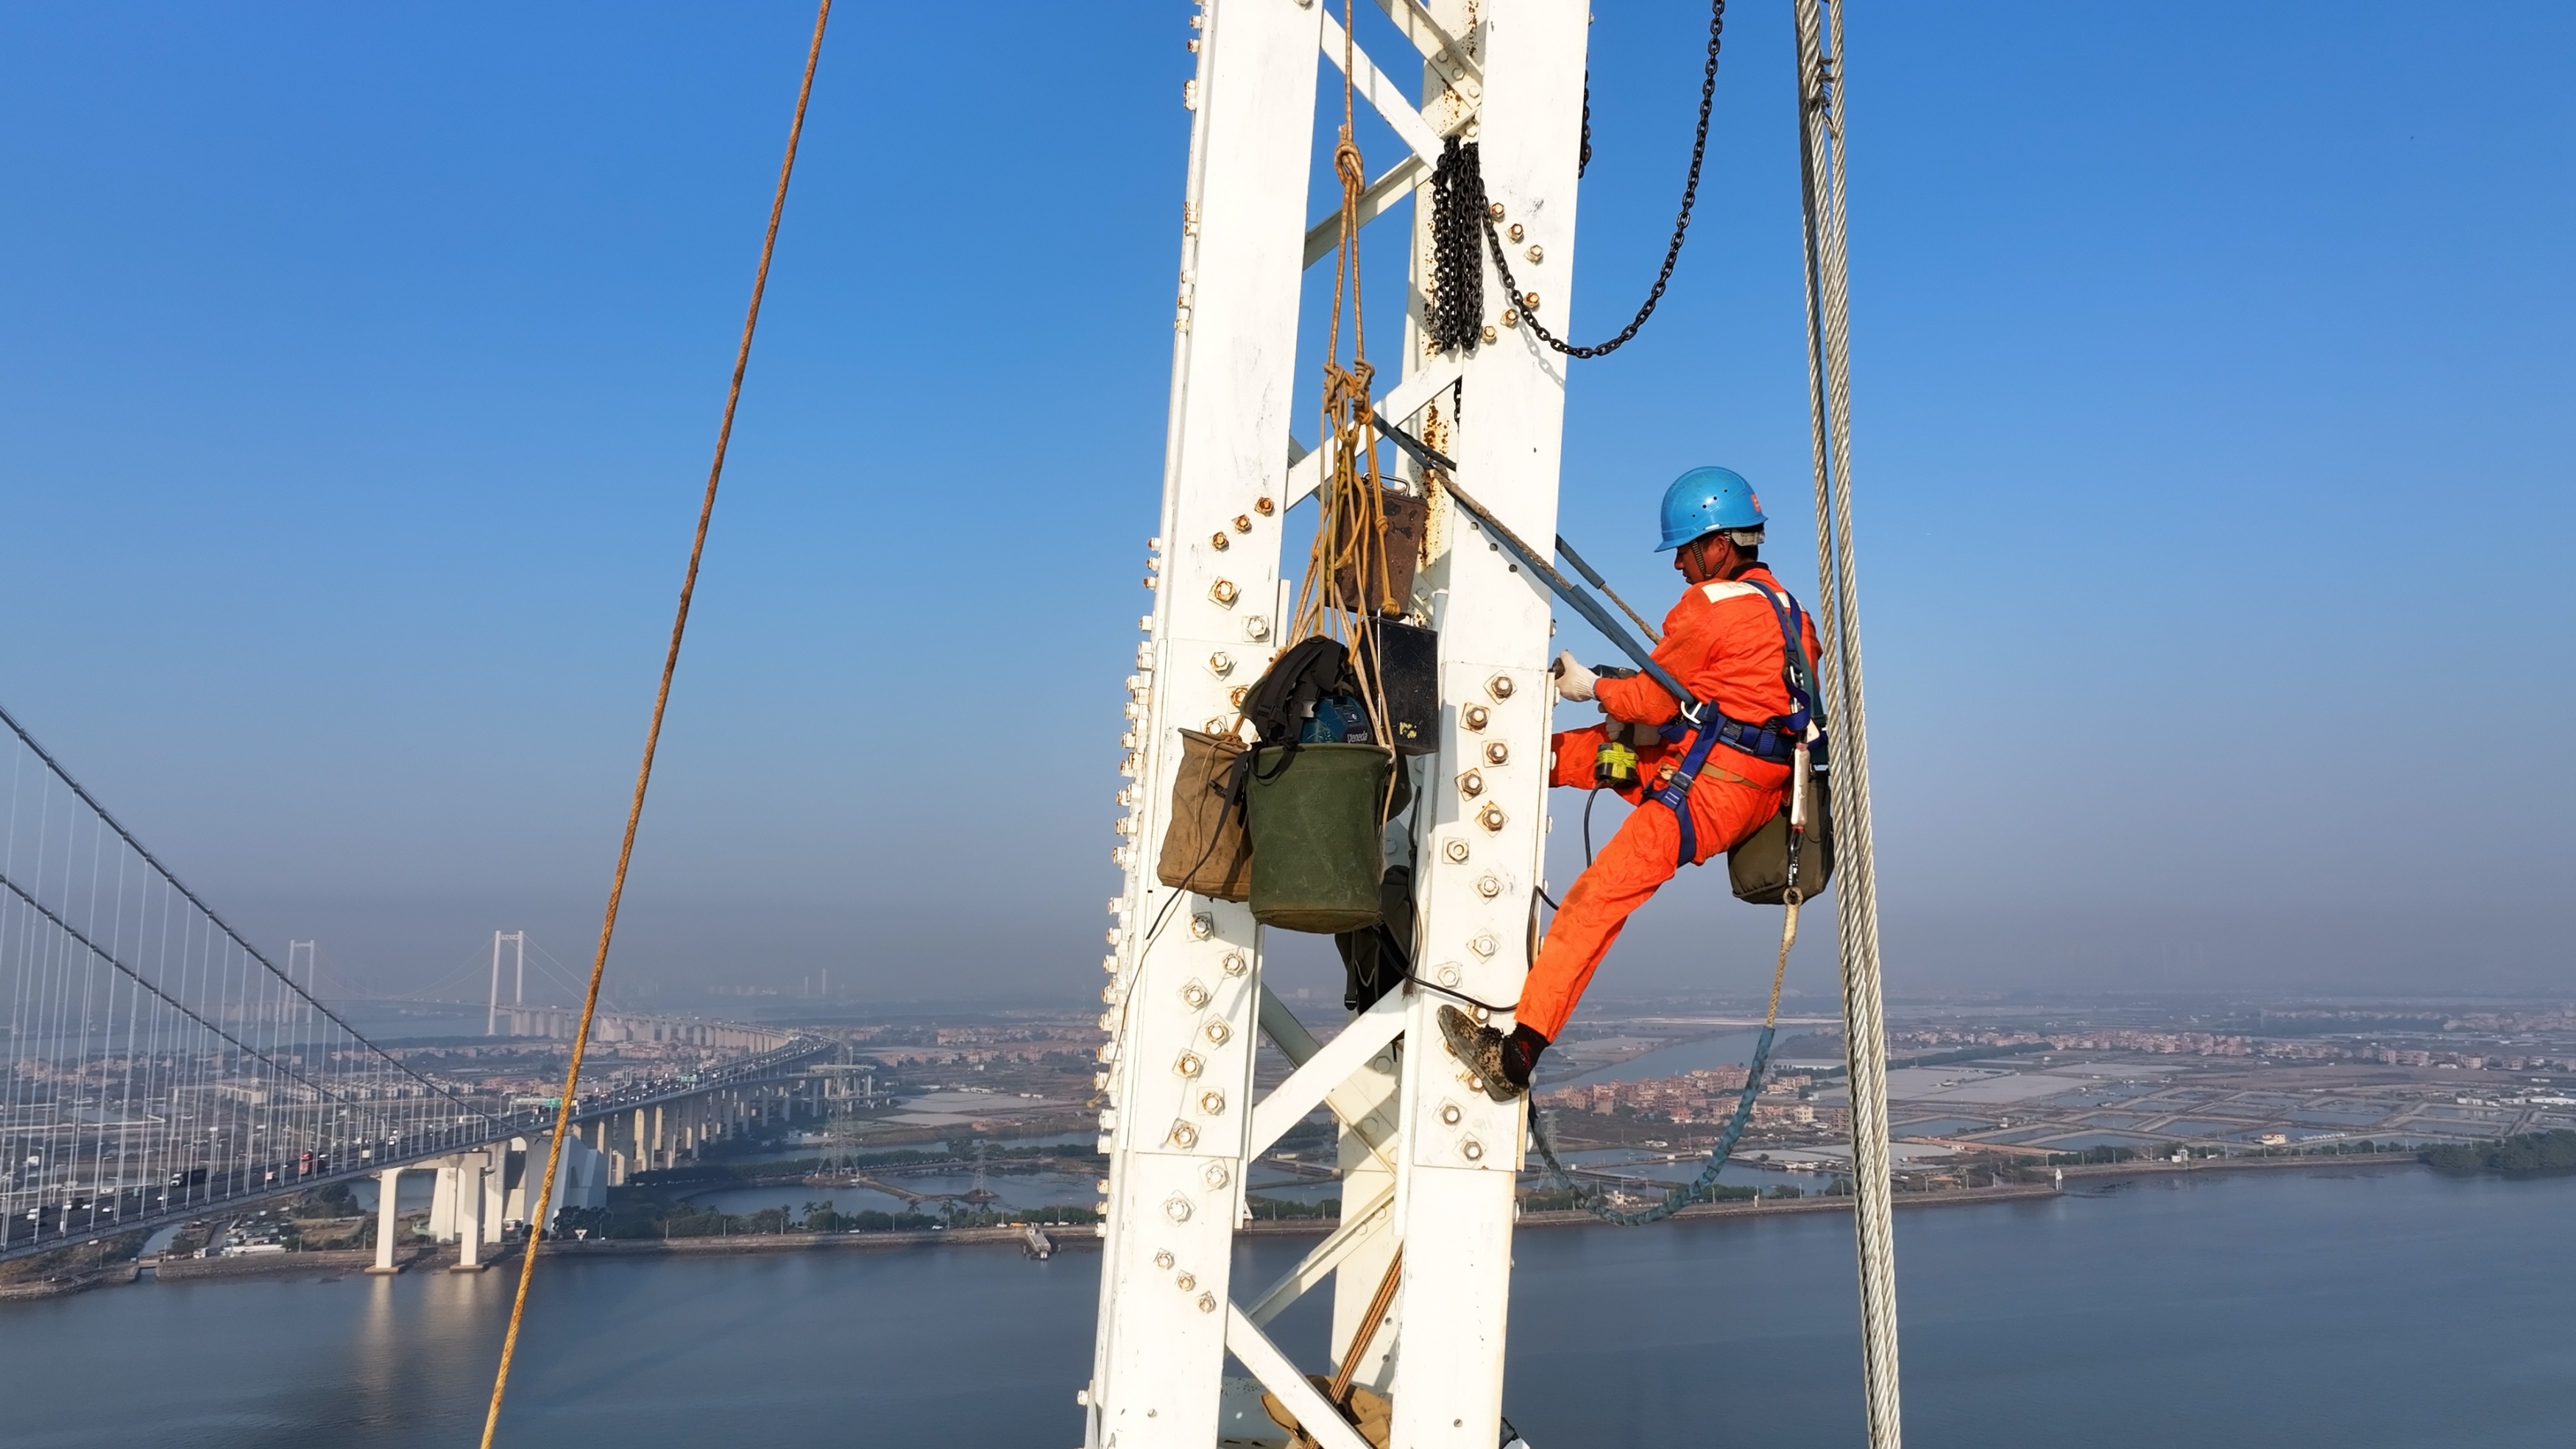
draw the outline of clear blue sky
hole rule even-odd
[[[1857,468],[1892,989],[2563,990],[2570,978],[2570,451],[2576,12],[2553,6],[1861,6],[1849,19]],[[800,3],[716,6],[11,7],[0,29],[0,696],[166,857],[262,940],[319,935],[328,967],[391,985],[447,973],[515,925],[576,960],[594,927],[812,12]],[[818,967],[884,996],[1074,999],[1096,980],[1122,698],[1158,484],[1183,148],[1186,4],[844,8],[826,51],[644,838],[617,970],[626,981],[789,983]],[[1639,596],[1671,594],[1649,546],[1654,498],[1684,466],[1730,462],[1784,507],[1777,551],[1794,588],[1811,577],[1786,3],[1736,6],[1699,223],[1664,310],[1629,350],[1574,372],[1563,530]],[[1701,17],[1679,5],[1599,7],[1575,331],[1608,332],[1651,278],[1686,155]],[[1703,877],[1668,891],[1620,949],[1603,991],[1747,985],[1767,922]],[[1556,880],[1571,877],[1575,796],[1559,794]]]

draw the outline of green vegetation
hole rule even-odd
[[[599,1239],[659,1239],[819,1233],[921,1231],[937,1227],[958,1228],[1034,1223],[1046,1225],[1087,1224],[1098,1221],[1098,1213],[1089,1207],[1065,1206],[977,1211],[946,1202],[938,1214],[914,1211],[840,1211],[831,1200],[807,1201],[792,1209],[786,1203],[745,1213],[728,1213],[669,1198],[648,1188],[613,1188],[609,1207],[560,1209],[553,1227],[554,1236]]]
[[[1903,1057],[1890,1057],[1886,1063],[1889,1069],[1948,1065],[2028,1054],[2053,1052],[2055,1048],[2047,1042],[2033,1042],[2006,1046],[1976,1046]],[[1844,1067],[1824,1067],[1811,1074],[1819,1081],[1840,1079],[1848,1073]]]
[[[2133,1148],[2114,1146],[2098,1146],[2073,1153],[2053,1153],[2044,1158],[2044,1166],[2061,1166],[2105,1164],[2128,1162],[2139,1159],[2141,1154]]]
[[[1696,1203],[1717,1203],[1794,1200],[1808,1195],[1802,1188],[1786,1185],[1759,1188],[1726,1184],[1718,1184],[1694,1193],[1689,1200]],[[1559,1188],[1534,1191],[1523,1195],[1519,1201],[1525,1211],[1557,1211],[1580,1208],[1600,1195],[1597,1189],[1568,1190]]]
[[[1255,1219],[1338,1219],[1342,1203],[1338,1197],[1311,1202],[1279,1198],[1247,1193],[1246,1202],[1247,1209]]]
[[[2460,1175],[2494,1172],[2509,1176],[2535,1176],[2576,1171],[2576,1130],[2558,1129],[2537,1133],[2523,1134],[2477,1144],[2450,1144],[2427,1149],[2420,1154],[2421,1160],[2441,1172]]]
[[[292,1210],[293,1217],[304,1219],[328,1219],[360,1216],[361,1211],[347,1182],[330,1184],[305,1194]]]
[[[137,1257],[149,1234],[135,1231],[105,1236],[97,1240],[72,1243],[56,1249],[0,1263],[0,1288],[77,1279],[112,1264],[122,1264]]]
[[[854,1154],[757,1161],[708,1161],[635,1173],[633,1183],[637,1187],[795,1182],[816,1173],[954,1163],[978,1163],[997,1173],[1044,1170],[1049,1165],[1061,1164],[1076,1169],[1105,1167],[1106,1159],[1099,1154],[1068,1146],[982,1144],[980,1151],[975,1139],[952,1139],[943,1150],[906,1148]]]

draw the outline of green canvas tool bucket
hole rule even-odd
[[[1359,929],[1381,920],[1382,816],[1392,763],[1388,754],[1373,744],[1305,744],[1292,747],[1267,746],[1256,749],[1246,810],[1252,846],[1250,906],[1256,920],[1267,926],[1302,932],[1329,933]]]

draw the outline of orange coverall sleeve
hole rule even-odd
[[[1679,718],[1681,703],[1650,676],[1642,674],[1628,678],[1601,678],[1594,689],[1603,712],[1614,718],[1640,724],[1660,725]],[[1668,619],[1669,631],[1653,653],[1653,660],[1676,679],[1685,681],[1705,667],[1718,649],[1712,611],[1704,608],[1677,612],[1679,621]]]

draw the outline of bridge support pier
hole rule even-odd
[[[455,1234],[458,1171],[455,1158],[436,1159],[427,1165],[434,1173],[432,1204],[428,1227],[431,1238],[440,1243],[451,1241]]]
[[[395,1237],[398,1223],[397,1210],[398,1188],[403,1169],[394,1167],[380,1170],[377,1175],[379,1200],[377,1212],[375,1262],[366,1270],[369,1274],[388,1275],[401,1271],[394,1261]]]
[[[455,1209],[459,1258],[450,1271],[463,1273],[480,1272],[484,1267],[480,1260],[485,1212],[485,1179],[489,1165],[485,1153],[468,1153],[452,1159],[456,1176]]]

